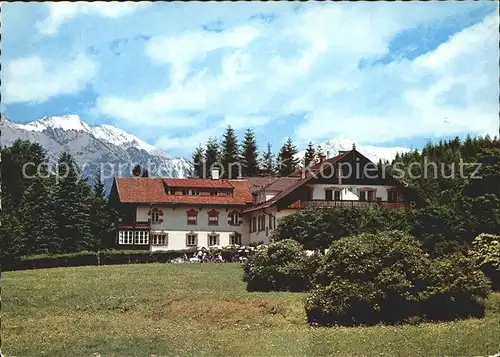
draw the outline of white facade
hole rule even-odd
[[[136,222],[146,222],[153,217],[150,224],[151,234],[147,243],[154,243],[153,235],[159,235],[166,234],[166,238],[156,239],[160,244],[151,244],[151,251],[164,250],[181,250],[193,247],[204,247],[208,248],[210,246],[223,247],[231,244],[231,236],[234,232],[241,234],[241,245],[248,245],[248,224],[241,218],[236,220],[237,224],[231,224],[228,220],[228,215],[236,212],[240,213],[243,208],[237,208],[214,206],[161,206],[155,205],[152,210],[146,205],[138,205],[136,211]],[[218,211],[218,217],[217,224],[209,224],[209,212]],[[195,224],[188,224],[188,211],[197,211]],[[187,245],[187,235],[192,233],[196,235],[196,245]],[[210,244],[208,236],[213,234],[217,235],[217,244]]]
[[[266,244],[270,242],[270,239],[276,227],[279,223],[280,219],[286,216],[298,211],[295,209],[277,210],[276,207],[272,207],[264,210],[258,210],[245,214],[244,219],[245,223],[248,228],[247,235],[248,233],[248,243],[254,243],[263,242]],[[264,215],[264,218],[259,230],[258,219]],[[256,230],[253,229],[253,222],[254,218],[256,221]],[[271,220],[269,220],[269,215],[271,215]]]
[[[350,185],[328,184],[312,184],[314,185],[307,185],[312,188],[312,200],[324,200],[326,196],[326,190],[340,191],[340,200],[359,200],[360,190],[375,190],[375,197],[379,198],[383,201],[389,201],[388,192],[397,188],[394,186],[370,185]]]

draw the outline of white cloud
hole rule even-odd
[[[436,49],[413,60],[404,59],[362,68],[358,66],[361,60],[371,61],[389,54],[393,37],[418,26],[434,24],[464,11],[467,4],[458,4],[453,7],[433,3],[414,5],[393,3],[373,4],[334,4],[327,6],[313,6],[292,14],[279,16],[270,24],[252,22],[252,27],[241,24],[218,33],[194,30],[152,38],[146,47],[146,53],[156,65],[168,65],[171,71],[169,85],[138,98],[105,95],[100,98],[96,109],[128,124],[192,128],[193,135],[177,137],[175,132],[158,140],[157,144],[170,149],[194,147],[211,136],[220,134],[223,127],[229,123],[237,129],[267,125],[274,119],[288,115],[306,113],[305,119],[295,130],[296,141],[320,140],[340,134],[352,137],[360,142],[380,142],[415,136],[446,135],[465,132],[496,132],[498,128],[498,40],[498,19],[494,16],[453,36]],[[182,111],[195,112],[196,116],[180,119]],[[209,129],[194,125],[200,119]],[[221,118],[215,122],[207,122],[212,117]],[[408,47],[417,45],[408,41]]]
[[[201,31],[183,33],[173,36],[167,36],[154,38],[148,43],[146,52],[150,58],[159,63],[166,63],[172,65],[172,78],[173,86],[180,84],[185,78],[189,69],[190,62],[196,59],[202,59],[208,53],[217,49],[226,48],[241,48],[246,46],[258,36],[258,31],[255,27],[244,26],[220,33]]]
[[[97,63],[89,59],[83,55],[77,55],[74,59],[67,61],[51,61],[45,60],[37,56],[29,57],[8,61],[3,69],[2,88],[2,98],[5,103],[34,102],[43,102],[58,95],[73,94],[80,92],[92,79],[97,74],[99,67]]]
[[[129,14],[139,9],[147,7],[151,5],[151,2],[108,2],[101,1],[89,2],[76,2],[58,1],[56,2],[49,2],[45,5],[48,7],[49,13],[48,17],[41,22],[37,23],[36,26],[40,34],[47,35],[52,35],[58,32],[60,26],[69,20],[80,14],[94,14],[113,19]]]

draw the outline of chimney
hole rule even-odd
[[[326,157],[325,155],[321,155],[319,158],[319,163],[321,163],[325,161]]]
[[[219,178],[219,169],[217,168],[213,168],[211,171],[211,178],[214,180],[218,180]]]

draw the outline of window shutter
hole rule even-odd
[[[151,216],[152,212],[150,209],[148,212],[148,216]]]
[[[243,224],[243,218],[240,214],[238,217],[238,222],[239,224]]]
[[[160,210],[159,213],[160,216],[163,216],[163,210]]]

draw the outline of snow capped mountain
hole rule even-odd
[[[106,125],[90,126],[86,123],[77,115],[64,115],[62,116],[56,116],[44,117],[39,120],[24,124],[18,124],[12,123],[10,124],[22,130],[41,132],[50,129],[61,129],[65,131],[75,130],[88,133],[99,139],[111,144],[117,145],[123,148],[136,147],[144,150],[153,155],[165,156],[168,157],[168,155],[157,148],[128,133],[123,130],[110,125]]]
[[[342,136],[340,136],[324,142],[314,145],[315,149],[319,144],[328,158],[338,155],[339,151],[346,151],[351,150],[354,144],[356,145],[356,149],[362,154],[375,163],[376,163],[380,160],[378,159],[392,161],[397,153],[405,153],[410,151],[410,148],[400,147],[382,147],[365,145],[359,145],[355,140]],[[296,156],[301,159],[304,158],[305,150],[299,152]]]
[[[149,170],[151,176],[156,176],[180,178],[187,176],[191,168],[189,162],[182,158],[171,158],[168,154],[138,138],[137,137],[111,125],[104,125],[92,126],[87,124],[76,115],[43,117],[39,120],[24,124],[15,123],[2,116],[1,129],[2,136],[1,141],[2,146],[8,145],[17,139],[22,139],[40,143],[46,150],[50,161],[55,162],[62,151],[69,151],[83,170],[85,176],[92,176],[100,169],[108,170],[115,176],[130,176],[132,167],[136,164],[141,164]],[[110,177],[106,182],[107,189],[111,186],[112,178]]]

